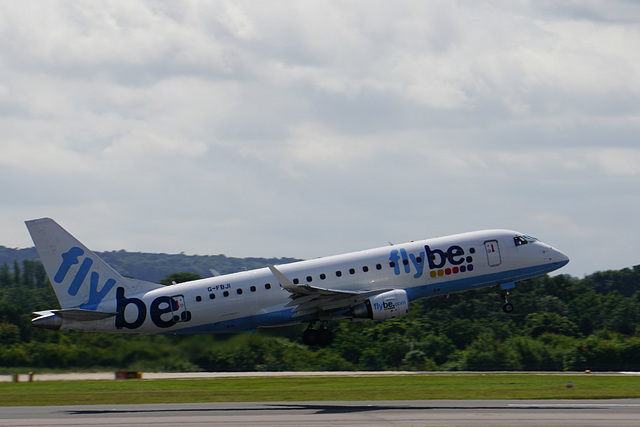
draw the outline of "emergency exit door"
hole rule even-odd
[[[175,295],[171,297],[172,299],[172,306],[173,318],[174,322],[189,321],[191,317],[191,313],[186,310],[185,300],[183,295]]]
[[[501,257],[499,248],[498,243],[496,240],[485,241],[485,247],[487,255],[488,263],[491,267],[497,266],[501,264]]]

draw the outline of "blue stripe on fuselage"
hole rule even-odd
[[[405,290],[410,301],[433,296],[433,287],[437,285],[441,290],[438,295],[482,288],[500,284],[501,283],[519,281],[545,274],[561,267],[568,262],[559,262],[493,273],[481,276],[476,276],[454,280],[447,282],[440,282],[416,287],[406,288]]]

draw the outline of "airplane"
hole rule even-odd
[[[222,275],[166,286],[122,276],[49,217],[25,222],[62,308],[36,312],[32,323],[35,327],[63,331],[108,332],[155,334],[205,334],[254,331],[258,328],[278,327],[303,323],[309,323],[301,338],[306,345],[328,346],[334,337],[327,325],[329,321],[341,319],[377,321],[400,318],[408,314],[411,301],[485,287],[496,287],[504,301],[503,310],[509,314],[515,309],[508,297],[516,282],[548,273],[568,264],[569,259],[564,253],[532,237],[515,231],[503,230],[478,231],[387,246],[361,251]]]

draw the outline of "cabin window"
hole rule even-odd
[[[228,297],[229,296],[229,292],[228,291],[224,291],[223,294],[224,297]]]
[[[351,274],[355,274],[355,270],[356,269],[352,268],[350,270],[349,268],[349,273]]]
[[[389,263],[389,265],[392,269],[393,268],[396,266],[395,261],[394,263],[393,261]]]
[[[313,280],[312,276],[307,276],[306,279],[308,283],[312,281]]]
[[[255,286],[251,286],[250,288],[251,292],[256,292],[256,290],[257,290]]]
[[[265,285],[265,289],[269,290],[271,289],[271,285],[270,283],[266,283]]]
[[[404,265],[408,265],[409,264],[409,260],[408,259],[404,259],[403,262]]]
[[[202,301],[202,297],[200,296],[196,296],[196,300],[197,302],[201,302]]]
[[[323,272],[321,275],[320,273],[320,278],[321,280],[325,280],[326,278],[326,276]]]
[[[293,281],[294,284],[299,284],[299,280],[298,278],[294,278]]]
[[[216,297],[214,293],[210,293],[212,294],[209,294],[209,298],[212,300],[216,298],[214,297]]]
[[[336,273],[335,273],[337,277],[341,277],[342,276],[342,272],[340,271],[336,271]]]
[[[376,264],[376,268],[377,270],[381,270],[382,269],[382,265],[380,264]]]
[[[368,272],[369,270],[368,266],[363,266],[362,268],[363,272]]]
[[[530,243],[536,242],[538,240],[530,236],[522,235],[523,236],[518,236],[514,237],[514,241],[516,246],[521,246]]]
[[[422,257],[417,257],[416,260],[417,263],[420,264],[422,263]]]
[[[239,288],[237,290],[237,294],[240,295],[244,294],[243,293],[243,289]]]

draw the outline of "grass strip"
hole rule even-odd
[[[256,401],[421,400],[446,399],[579,399],[640,398],[640,377],[630,376],[592,375],[486,374],[423,374],[425,375],[300,377],[244,377],[205,379],[65,381],[43,381],[16,383],[0,383],[0,406],[18,406],[171,403],[228,402]],[[566,387],[568,382],[574,385],[570,388]]]

